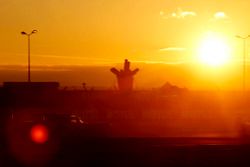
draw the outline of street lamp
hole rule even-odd
[[[243,88],[243,92],[245,92],[246,88],[246,55],[247,57],[246,53],[247,55],[246,50],[246,44],[247,40],[250,36],[250,35],[244,37],[237,35],[236,37],[243,40],[243,84],[242,82],[243,86],[242,84]]]
[[[33,32],[27,33],[23,31],[21,33],[22,35],[26,35],[28,38],[28,82],[31,82],[30,73],[30,36],[35,33],[39,31],[36,30],[31,31]]]

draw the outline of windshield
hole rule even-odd
[[[27,0],[1,0],[0,5],[0,55],[1,59],[0,66],[0,96],[1,124],[0,131],[3,137],[3,146],[22,162],[26,165],[27,157],[37,153],[37,149],[42,149],[41,144],[47,143],[45,158],[50,154],[57,155],[61,143],[72,143],[82,146],[80,141],[91,138],[120,139],[145,139],[173,138],[184,139],[231,139],[240,143],[250,137],[249,92],[249,49],[248,40],[250,36],[249,9],[250,2],[243,0],[233,2],[224,0],[136,0],[90,0],[45,0],[41,1]],[[31,143],[35,145],[27,155],[19,151]],[[71,152],[65,147],[66,153]],[[192,141],[195,145],[200,142]]]

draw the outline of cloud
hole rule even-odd
[[[181,52],[186,51],[186,48],[178,47],[168,47],[166,48],[162,48],[158,50],[161,51],[170,51]]]
[[[226,19],[229,17],[223,12],[217,12],[214,14],[214,18],[217,19]]]
[[[221,11],[214,13],[213,17],[209,20],[212,21],[214,22],[217,21],[230,22],[230,18],[229,17],[225,12]]]
[[[165,19],[174,18],[179,19],[183,19],[189,17],[193,17],[197,16],[197,13],[193,11],[185,11],[181,9],[183,8],[177,8],[177,10],[171,13],[170,14],[163,11],[160,11],[160,16],[164,18]]]

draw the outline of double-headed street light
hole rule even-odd
[[[247,49],[246,43],[248,38],[250,38],[250,35],[242,37],[242,36],[237,35],[236,37],[243,40],[243,80],[242,84],[243,88],[243,92],[245,92],[246,88],[246,58],[247,54],[246,47]]]
[[[31,82],[30,71],[30,36],[35,33],[39,31],[36,30],[31,31],[33,32],[27,33],[23,31],[21,33],[22,35],[26,35],[28,38],[28,82]]]

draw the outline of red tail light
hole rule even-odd
[[[36,125],[31,128],[30,135],[32,141],[36,143],[41,144],[45,143],[48,139],[49,136],[47,127],[43,125],[39,124],[40,125]]]

